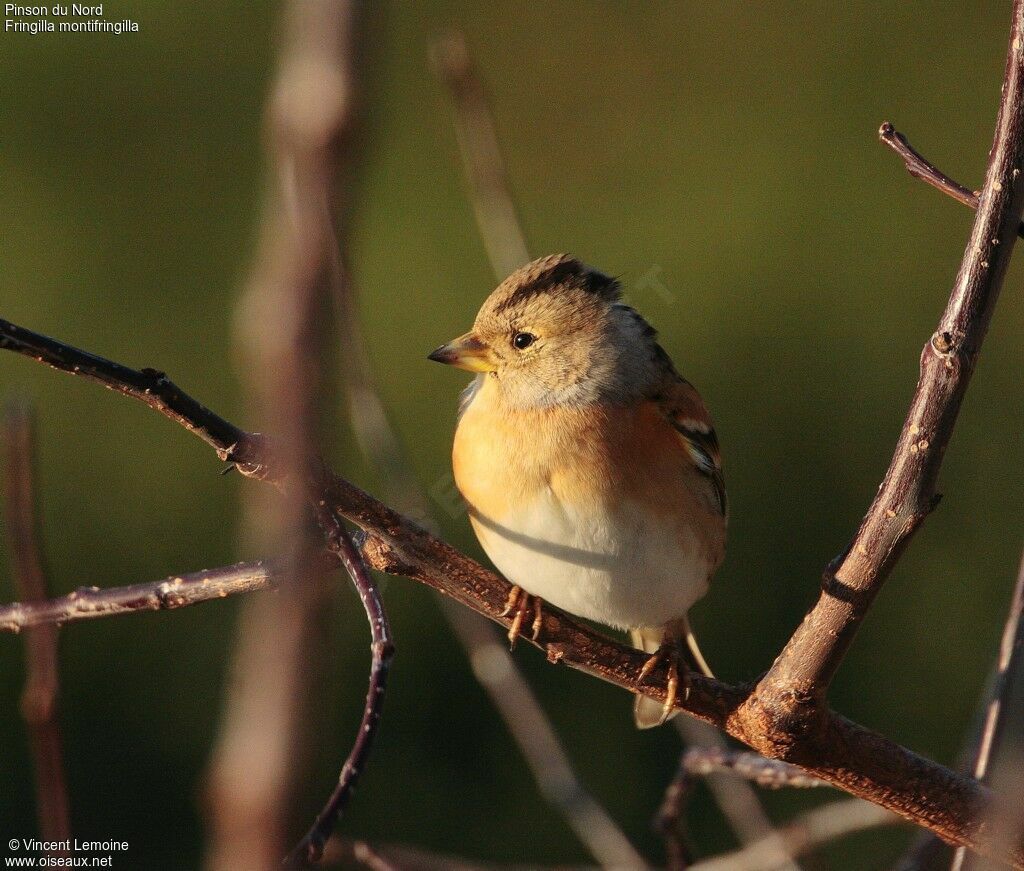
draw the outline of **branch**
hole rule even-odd
[[[766,754],[800,764],[823,749],[820,741],[830,730],[822,720],[822,700],[867,611],[911,537],[937,503],[936,479],[1006,273],[1024,206],[1024,179],[1019,168],[1024,164],[1024,29],[1022,0],[1015,0],[1000,108],[989,165],[976,219],[952,293],[935,333],[925,345],[920,358],[920,378],[887,474],[850,545],[826,570],[822,593],[738,716],[754,732],[771,737],[782,725],[782,745],[755,747]],[[794,733],[803,736],[796,744],[789,743]]]
[[[693,855],[688,843],[685,829],[686,807],[692,792],[694,780],[681,759],[675,775],[666,789],[660,806],[653,822],[653,828],[663,838],[668,871],[683,871],[693,863]]]
[[[777,760],[768,759],[756,753],[723,749],[712,747],[692,747],[683,752],[681,766],[688,774],[704,777],[717,773],[725,773],[743,778],[767,789],[779,789],[785,787],[812,788],[826,785],[821,779],[809,776],[799,768]]]
[[[101,384],[109,389],[141,402],[177,423],[215,449],[220,460],[233,462],[244,474],[259,478],[267,478],[269,470],[259,463],[266,457],[267,449],[260,438],[233,425],[186,394],[162,372],[151,368],[136,370],[25,329],[0,318],[0,348],[28,356],[52,368]]]
[[[990,799],[988,790],[970,778],[963,777],[825,709],[821,731],[810,736],[807,752],[801,753],[800,766],[829,783],[888,808],[952,841],[985,851],[988,846],[974,821]],[[512,618],[503,615],[510,584],[344,479],[321,468],[310,488],[333,511],[363,529],[356,542],[371,568],[420,580],[508,629]],[[635,693],[635,679],[647,658],[643,653],[610,638],[581,622],[548,606],[537,641],[525,640],[545,651],[549,661],[568,665]],[[791,756],[805,738],[769,724],[763,731],[753,731],[750,720],[736,716],[744,704],[757,700],[756,687],[730,685],[694,674],[689,694],[676,700],[677,707],[724,730],[748,745]],[[213,444],[219,455],[238,458],[240,472],[262,480],[281,481],[283,475],[268,439],[240,430],[194,402],[201,410],[190,429],[228,433],[227,437]],[[0,346],[49,363],[49,357],[87,361],[92,380],[112,380],[124,368],[0,320]],[[658,667],[644,684],[644,694],[664,700],[667,673]],[[1024,851],[1014,849],[1011,860],[1024,868]]]
[[[26,677],[21,698],[21,709],[29,734],[33,754],[38,817],[42,838],[47,841],[65,841],[71,837],[69,803],[62,756],[62,743],[57,711],[59,687],[58,636],[56,626],[37,626],[25,635]],[[30,606],[47,598],[47,585],[37,527],[37,512],[34,488],[34,430],[31,410],[18,405],[10,405],[3,419],[5,455],[5,511],[15,591]]]
[[[909,174],[924,181],[938,190],[973,210],[977,210],[979,203],[979,193],[968,189],[947,175],[929,161],[914,148],[903,134],[896,130],[890,122],[885,121],[879,129],[879,140],[901,157]],[[1017,236],[1024,236],[1024,222],[1018,227]]]
[[[234,565],[166,578],[158,581],[114,588],[82,587],[66,596],[45,600],[28,600],[0,606],[0,632],[17,633],[26,628],[48,625],[59,625],[121,614],[174,609],[221,599],[238,594],[272,589],[277,586],[283,573],[280,564],[262,561],[238,563]]]
[[[500,280],[530,259],[525,239],[506,177],[505,168],[494,124],[483,87],[467,49],[463,33],[453,29],[433,42],[431,53],[434,69],[439,78],[448,88],[455,114],[455,126],[472,206],[489,259]]]
[[[356,740],[343,766],[337,785],[307,834],[286,859],[286,866],[306,867],[322,858],[324,846],[349,799],[360,774],[367,762],[381,716],[388,673],[394,652],[390,627],[377,587],[370,576],[362,556],[356,549],[348,533],[326,505],[319,505],[318,517],[321,526],[328,531],[328,545],[348,571],[366,612],[371,631],[371,667],[367,696]]]

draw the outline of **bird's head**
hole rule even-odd
[[[481,307],[471,331],[434,350],[429,359],[493,377],[507,402],[516,407],[581,404],[598,400],[625,401],[641,393],[654,376],[654,331],[637,313],[622,303],[619,281],[589,267],[570,255],[558,254],[536,260],[515,271],[494,290]]]

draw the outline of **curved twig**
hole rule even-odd
[[[686,824],[686,807],[693,789],[694,779],[684,764],[682,756],[675,774],[666,789],[652,825],[655,832],[661,836],[664,843],[667,871],[683,871],[692,864],[693,856],[687,837]]]
[[[348,800],[369,755],[381,716],[388,673],[394,650],[389,622],[376,585],[372,579],[360,553],[356,549],[348,533],[327,506],[320,504],[318,514],[319,523],[328,532],[328,545],[345,567],[359,595],[371,628],[371,664],[368,690],[363,714],[354,744],[342,768],[337,785],[308,832],[284,862],[288,867],[305,867],[321,858],[324,846]]]

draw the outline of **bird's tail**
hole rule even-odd
[[[688,619],[684,617],[680,620],[674,621],[663,628],[630,630],[631,642],[639,649],[647,653],[654,654],[665,644],[672,644],[677,648],[683,665],[692,671],[700,673],[708,677],[714,676],[700,650],[689,624]],[[642,729],[655,727],[666,721],[661,702],[643,695],[636,695],[634,703],[634,717],[637,727]],[[670,719],[679,711],[675,711],[666,719]]]

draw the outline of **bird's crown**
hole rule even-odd
[[[519,268],[505,279],[492,294],[492,314],[498,314],[521,305],[536,297],[544,295],[554,295],[575,291],[591,294],[609,303],[620,300],[621,290],[618,280],[588,266],[570,254],[559,253],[537,259]]]

